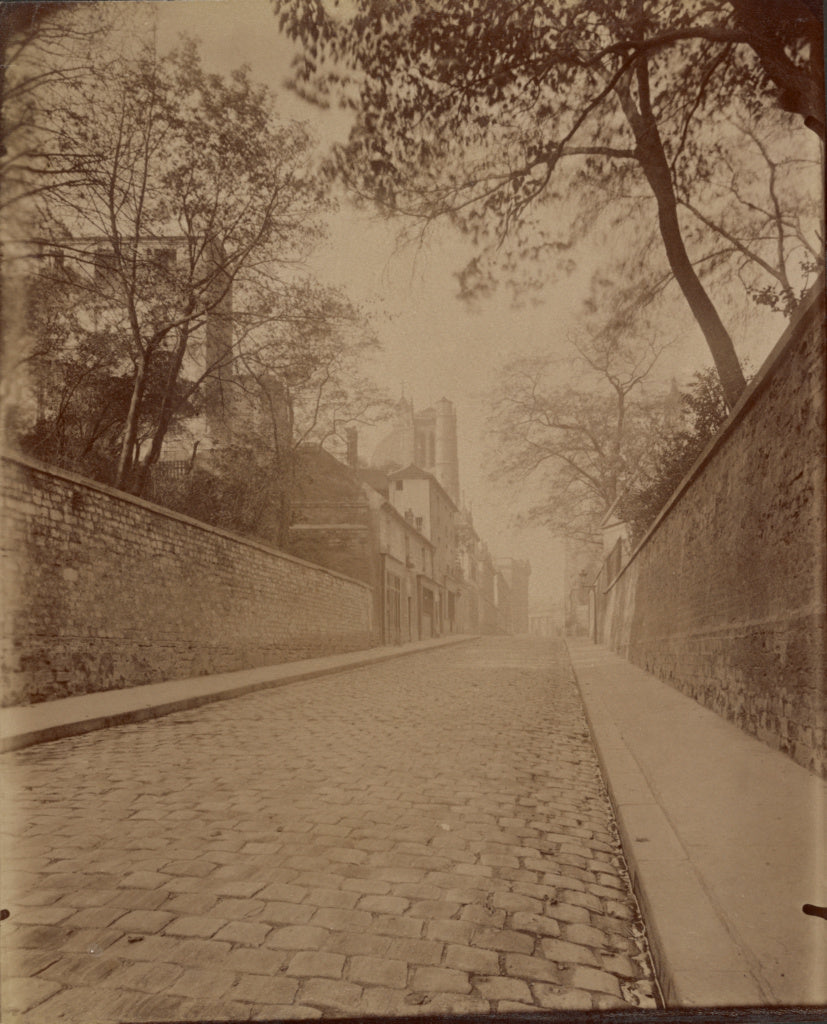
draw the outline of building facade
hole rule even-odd
[[[456,412],[453,403],[444,397],[425,410],[415,412],[411,401],[403,397],[397,405],[392,430],[379,444],[373,454],[372,465],[391,473],[413,465],[432,474],[457,507],[460,499]]]
[[[442,635],[440,592],[435,573],[435,548],[429,537],[415,524],[413,517],[404,515],[388,499],[388,482],[384,474],[362,474],[325,451],[313,447],[300,453],[296,472],[297,488],[289,537],[290,553],[369,584],[373,592],[374,643],[388,644],[403,643]]]
[[[406,398],[398,404],[393,428],[375,449],[371,468],[359,467],[355,432],[348,435],[348,465],[321,451],[303,453],[290,532],[290,553],[368,582],[373,589],[377,642],[393,644],[459,633],[484,634],[528,632],[528,592],[530,564],[509,558],[496,560],[476,532],[470,511],[460,508],[456,416],[453,404],[445,398],[419,413]]]
[[[435,588],[433,595],[436,635],[458,632],[458,613],[462,591],[457,539],[458,509],[449,495],[432,474],[414,465],[388,475],[389,499],[395,509],[427,537],[433,546],[433,573]]]

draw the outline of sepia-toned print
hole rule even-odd
[[[814,0],[20,0],[0,6],[0,243],[1,601],[0,1017],[11,1024],[327,1020],[368,1021],[821,1021],[827,1006],[827,752],[825,723],[827,617],[823,10]]]

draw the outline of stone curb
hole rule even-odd
[[[411,654],[427,652],[480,638],[474,635],[462,634],[390,648],[385,647],[258,668],[86,694],[30,705],[0,708],[0,754],[38,744],[124,724],[140,722],[211,703],[362,667],[370,666]]]
[[[665,1007],[738,1006],[760,1006],[773,1002],[760,985],[743,952],[733,940],[725,920],[711,900],[706,887],[631,750],[610,715],[597,686],[591,686],[587,678],[588,661],[567,642],[570,663],[584,702],[586,716],[614,812],[633,886],[646,924],[648,942]],[[594,660],[600,660],[600,648],[594,648]]]

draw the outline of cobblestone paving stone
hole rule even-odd
[[[561,644],[535,638],[492,638],[408,657],[129,726],[123,726],[4,755],[3,904],[12,914],[2,925],[3,1020],[40,1024],[154,1020],[222,1020],[655,1006],[654,984],[643,931],[579,698]]]

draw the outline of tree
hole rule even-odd
[[[207,453],[198,452],[198,436],[189,436],[186,418],[176,423],[173,434],[180,450],[189,448],[188,467],[182,473],[180,465],[169,470],[161,464],[151,478],[151,499],[216,525],[255,537],[279,547],[287,547],[301,454],[309,446],[332,448],[344,440],[349,425],[374,423],[387,415],[391,404],[382,391],[361,376],[361,364],[380,347],[366,316],[337,291],[306,280],[286,298],[280,321],[256,327],[254,344],[246,345],[221,383],[221,391],[206,398],[206,404],[219,402],[222,425],[220,443]]]
[[[649,458],[634,478],[627,493],[621,496],[620,512],[630,525],[633,541],[640,541],[704,450],[718,432],[727,417],[727,405],[721,386],[714,369],[708,368],[695,374],[688,388],[680,394],[681,412],[679,420],[656,441]]]
[[[64,2],[60,0],[45,3],[20,0],[0,6],[0,209],[8,217],[9,208],[49,189],[58,176],[71,173],[71,165],[60,165],[49,126],[49,113],[85,79],[99,75],[106,64],[106,42],[111,25],[104,16],[102,6],[95,3]]]
[[[669,404],[661,394],[653,394],[645,386],[664,347],[663,343],[632,344],[613,330],[585,338],[570,338],[565,356],[522,358],[511,362],[505,367],[492,401],[493,475],[513,490],[535,490],[541,498],[527,509],[526,521],[549,525],[557,535],[576,540],[594,541],[601,519],[617,500],[648,458],[655,437],[669,416]]]
[[[16,382],[15,361],[24,331],[19,283],[13,272],[18,253],[15,244],[26,232],[32,197],[45,195],[57,180],[68,180],[74,167],[58,159],[48,124],[49,112],[61,105],[83,79],[95,75],[106,65],[110,26],[99,4],[70,2],[34,2],[20,1],[0,4],[0,214],[3,229],[0,235],[0,404],[4,426]]]
[[[190,386],[188,398],[209,378],[221,379],[259,325],[278,321],[293,269],[320,236],[318,216],[325,202],[309,166],[310,138],[301,126],[276,120],[267,88],[254,84],[245,68],[226,78],[204,72],[194,43],[187,42],[165,58],[144,47],[135,58],[120,61],[94,82],[83,81],[50,126],[59,160],[73,164],[73,173],[50,190],[40,203],[41,242],[52,263],[71,264],[74,286],[97,316],[90,328],[122,339],[119,362],[132,384],[112,483],[141,494],[173,420],[178,390],[186,362],[196,356],[203,369]],[[145,452],[141,457],[141,424],[147,420],[149,382],[162,362],[167,372]]]
[[[48,287],[33,287],[27,318],[29,331],[34,340],[28,361],[31,401],[27,416],[19,406],[15,434],[21,450],[44,461],[102,480],[111,480],[111,468],[115,464],[132,393],[132,381],[119,356],[121,339],[104,325],[94,328],[97,319],[85,293],[79,296],[68,274],[61,277],[53,271],[48,275]],[[153,364],[147,383],[138,432],[139,443],[150,437],[161,406],[170,369],[170,353],[164,352]],[[185,395],[183,382],[179,382],[175,396],[176,414],[192,415],[199,410]]]
[[[733,42],[738,42],[739,32],[759,62],[757,74],[754,69],[746,69],[745,74],[755,93],[768,92],[781,109],[801,117],[807,127],[824,142],[825,136],[825,99],[823,7],[819,0],[730,0],[736,22]]]
[[[426,220],[445,214],[479,241],[497,247],[510,235],[524,254],[547,255],[566,242],[550,235],[525,237],[529,213],[580,187],[626,176],[642,179],[654,199],[659,230],[669,267],[709,345],[730,406],[746,384],[730,337],[687,252],[675,179],[692,177],[686,165],[702,159],[703,119],[726,105],[733,87],[753,97],[784,82],[784,104],[794,108],[813,105],[793,81],[816,79],[820,52],[807,51],[816,32],[805,14],[790,26],[755,29],[746,14],[759,0],[734,0],[733,4],[600,0],[533,3],[475,0],[460,5],[444,0],[389,4],[375,0],[351,3],[358,13],[351,19],[335,16],[336,4],[315,0],[275,0],[283,26],[306,47],[296,86],[323,103],[338,95],[357,112],[349,144],[337,153],[337,168],[358,192],[377,198],[385,206]],[[563,188],[559,182],[564,166],[572,168]]]
[[[351,425],[372,425],[389,415],[392,403],[384,392],[360,373],[365,360],[380,348],[364,314],[334,290],[307,281],[292,297],[291,309],[283,310],[283,323],[264,327],[268,342],[252,345],[240,356],[227,383],[228,419],[228,450],[234,463],[238,455],[242,466],[257,465],[258,473],[247,474],[248,486],[240,485],[248,507],[257,510],[246,528],[282,548],[288,545],[300,453],[308,446],[337,448],[346,443],[346,431]],[[222,453],[219,474],[224,479],[238,477],[237,467]]]
[[[706,249],[705,270],[708,275],[721,266],[729,274],[733,266],[747,293],[758,303],[791,317],[818,272],[824,242],[821,196],[813,192],[811,183],[819,177],[819,165],[803,146],[790,151],[788,127],[781,118],[766,114],[758,125],[733,103],[733,108],[708,145],[708,158],[702,172],[690,182],[678,182],[676,192],[680,206],[691,214],[695,221],[686,226],[687,237],[697,251]]]

